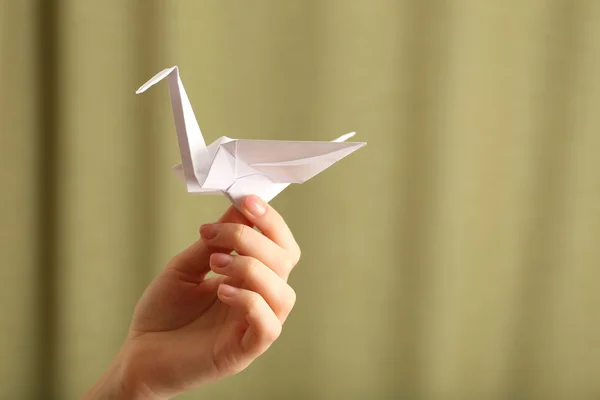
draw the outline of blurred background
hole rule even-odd
[[[124,339],[134,305],[145,287],[175,253],[197,239],[200,224],[216,220],[229,204],[224,197],[190,196],[169,168],[180,161],[166,83],[139,97],[133,92],[159,70],[177,64],[204,134],[209,142],[223,135],[239,138],[329,140],[352,130],[369,145],[302,185],[292,185],[272,202],[288,221],[304,253],[290,280],[298,295],[297,305],[275,346],[244,373],[186,394],[181,399],[600,399],[600,17],[600,1],[472,1],[330,0],[323,1],[65,0],[0,0],[0,184],[2,195],[0,211],[0,399],[74,399],[103,373]]]

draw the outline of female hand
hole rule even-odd
[[[300,257],[300,250],[284,220],[273,208],[255,196],[244,198],[242,213],[231,206],[217,223],[202,226],[200,240],[175,257],[146,290],[136,307],[128,336],[119,354],[107,372],[83,398],[87,399],[104,398],[150,398],[163,399],[182,393],[205,383],[238,373],[269,348],[281,333],[282,326],[295,303],[295,292],[287,283],[287,278]],[[207,279],[206,274],[212,269],[218,276]]]

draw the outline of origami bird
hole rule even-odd
[[[348,133],[330,142],[316,141],[291,141],[234,139],[223,136],[206,147],[204,139],[181,80],[178,67],[174,66],[158,73],[137,90],[135,94],[140,94],[166,77],[168,81],[172,109],[181,157],[181,163],[172,168],[184,183],[189,193],[208,194],[225,194],[238,210],[244,197],[251,194],[256,195],[268,202],[281,192],[291,183],[303,183],[366,144],[362,142],[345,142],[356,133]]]

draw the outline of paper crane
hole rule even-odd
[[[291,183],[303,183],[366,144],[361,142],[345,142],[356,133],[348,133],[330,142],[232,139],[222,136],[207,147],[180,77],[178,66],[173,66],[158,73],[136,91],[138,95],[166,77],[168,81],[172,109],[182,162],[172,168],[185,183],[189,193],[210,194],[224,194],[239,209],[244,196],[254,194],[268,202],[281,192]]]

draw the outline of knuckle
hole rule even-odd
[[[281,264],[284,271],[288,273],[294,268],[295,264],[295,263],[293,260],[293,259],[287,257],[285,258],[284,258]]]
[[[293,258],[294,262],[294,266],[295,265],[300,261],[301,257],[301,253],[302,253],[300,248],[297,244],[296,247]]]
[[[263,331],[263,336],[265,340],[269,342],[273,342],[278,339],[282,331],[282,326],[279,322],[274,322],[272,323],[265,324]]]
[[[285,295],[283,297],[284,300],[282,302],[284,307],[286,311],[290,311],[294,306],[296,302],[297,298],[297,295],[295,291],[292,287],[288,285],[286,291]]]
[[[296,266],[300,259],[301,253],[299,247],[297,249],[288,253],[283,259],[281,263],[281,267],[283,271],[288,273],[292,271],[292,269]]]
[[[249,228],[245,225],[239,224],[235,226],[233,234],[234,239],[235,243],[243,243],[247,237]]]
[[[260,310],[260,303],[262,299],[261,296],[254,292],[251,292],[249,297],[247,306],[249,311],[247,312],[252,313],[256,312]]]
[[[251,282],[256,273],[258,266],[258,261],[257,259],[248,257],[245,262],[244,265],[244,270],[243,275],[244,283],[246,283]]]

